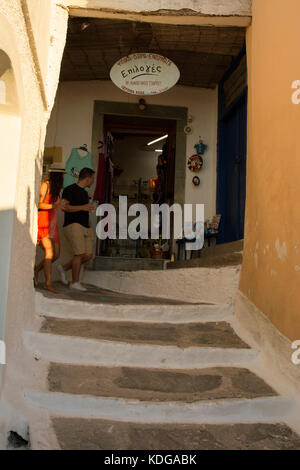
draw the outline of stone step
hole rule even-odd
[[[95,303],[84,300],[78,300],[67,298],[61,298],[62,293],[58,296],[47,296],[42,293],[37,291],[35,296],[36,310],[41,316],[71,319],[123,321],[133,321],[149,323],[157,323],[161,322],[176,323],[183,323],[198,322],[230,320],[233,316],[233,306],[225,304],[202,303],[190,304],[177,302],[171,303],[160,301],[159,304],[149,302],[149,299],[142,304],[131,303],[120,303],[102,302]],[[123,298],[123,294],[117,294],[113,299]],[[106,299],[110,298],[107,294]]]
[[[78,365],[89,365],[113,367],[118,366],[172,369],[190,369],[206,367],[221,367],[225,366],[242,367],[257,360],[259,354],[258,350],[247,348],[230,348],[196,347],[180,348],[176,346],[167,346],[143,344],[130,344],[123,342],[89,339],[76,336],[72,337],[68,336],[24,331],[24,345],[33,354],[36,359],[43,359],[50,362],[63,363]]]
[[[146,323],[118,321],[80,320],[48,317],[45,318],[41,327],[41,332],[56,335],[111,341],[121,343],[172,346],[177,346],[178,348],[205,347],[231,349],[235,348],[240,349],[246,349],[250,347],[238,337],[229,323],[224,321],[220,322],[192,323],[185,324],[153,323]]]
[[[162,270],[166,269],[168,261],[161,259],[144,258],[126,257],[110,257],[98,256],[94,258],[93,265],[93,269],[96,271],[128,271],[151,270]]]
[[[198,258],[196,253],[192,259],[180,260],[167,264],[167,269],[195,268],[197,267],[204,268],[215,268],[235,266],[241,265],[243,257],[242,252],[233,253],[223,254],[212,256],[201,256]]]
[[[240,266],[228,266],[230,267],[211,268],[173,269],[162,271],[115,272],[104,271],[100,272],[94,271],[85,271],[84,276],[84,282],[95,285],[103,289],[111,289],[116,292],[130,294],[147,296],[149,302],[150,296],[161,298],[161,303],[164,303],[163,297],[172,300],[200,303],[204,302],[216,304],[233,304],[235,300],[240,278]]]
[[[138,423],[167,423],[222,424],[268,422],[283,422],[295,413],[296,407],[294,400],[290,398],[284,398],[275,396],[250,399],[210,400],[187,403],[170,402],[164,403],[142,402],[142,401],[117,398],[98,397],[55,392],[43,393],[31,391],[24,391],[24,398],[27,404],[33,408],[44,410],[52,416],[67,417],[96,418]]]
[[[191,252],[188,252],[186,261],[185,259],[176,260],[172,263],[168,263],[167,269],[190,268],[203,267],[211,267],[211,268],[240,265],[242,262],[243,240],[217,245],[212,245],[209,247],[204,247],[201,251],[201,255],[199,259],[197,250],[193,254],[193,258],[190,259]],[[181,250],[181,255],[184,256],[183,250]]]
[[[137,305],[141,306],[154,305],[188,305],[215,304],[211,302],[189,302],[178,300],[160,298],[153,296],[147,296],[123,293],[102,288],[89,284],[84,283],[83,285],[86,289],[86,291],[76,291],[61,283],[56,283],[59,292],[55,294],[42,288],[42,284],[36,289],[36,293],[41,295],[46,299],[50,299],[53,301],[58,300],[72,300],[89,304],[102,305]]]
[[[243,251],[244,241],[244,239],[233,242],[226,243],[220,244],[212,244],[208,248],[208,246],[204,247],[201,251],[201,257],[206,257],[215,256],[234,253],[241,252]]]
[[[51,422],[59,444],[62,450],[151,450],[155,451],[164,450],[193,450],[197,451],[206,450],[298,450],[300,446],[300,438],[285,424],[278,423],[274,424],[264,423],[226,424],[220,425],[208,424],[202,425],[180,424],[157,424],[133,423],[95,419],[67,418],[54,418]]]
[[[146,369],[130,367],[115,368],[101,367],[74,366],[67,364],[51,363],[48,375],[48,385],[49,391],[73,394],[132,399],[151,402],[180,402],[191,403],[196,401],[207,400],[253,398],[271,396],[277,396],[276,392],[259,377],[247,369],[229,367],[180,370]]]

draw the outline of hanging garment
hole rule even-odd
[[[99,201],[99,204],[103,204],[105,201],[105,157],[103,153],[99,153],[98,168],[97,179],[96,186],[93,199],[96,201]]]
[[[98,149],[99,153],[98,168],[96,185],[93,199],[101,204],[105,203],[105,150],[105,146],[102,137],[102,139],[98,141]]]
[[[77,182],[79,175],[80,171],[84,168],[89,168],[93,170],[93,164],[92,162],[93,158],[91,153],[89,151],[83,158],[79,153],[77,148],[73,148],[69,157],[67,161],[65,169],[66,173],[64,176],[64,188],[68,186]]]

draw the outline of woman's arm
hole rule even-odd
[[[48,184],[45,182],[43,182],[40,189],[40,196],[39,200],[38,209],[47,210],[49,210],[53,208],[53,205],[51,204],[47,204],[43,202],[46,196],[48,188]]]

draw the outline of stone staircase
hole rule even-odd
[[[286,424],[297,408],[292,398],[278,395],[272,384],[266,383],[256,369],[259,351],[252,348],[237,335],[233,326],[233,306],[227,303],[202,302],[192,303],[176,300],[128,295],[88,285],[88,292],[71,294],[69,290],[60,286],[61,296],[36,292],[36,306],[41,322],[40,332],[25,332],[24,344],[36,360],[36,369],[32,374],[43,373],[44,379],[41,387],[24,392],[27,405],[39,414],[38,423],[33,420],[29,425],[32,448],[127,450],[140,449],[150,450],[253,449],[295,449],[300,447],[300,437]],[[38,438],[43,435],[43,442]]]

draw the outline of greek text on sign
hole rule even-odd
[[[135,95],[156,95],[165,92],[174,86],[179,81],[180,73],[176,65],[169,59],[160,55],[152,53],[135,53],[121,59],[115,63],[110,72],[110,77],[114,84],[127,93]]]

